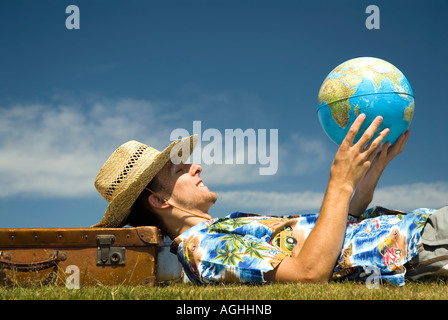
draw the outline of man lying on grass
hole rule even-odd
[[[190,280],[196,283],[233,282],[252,283],[275,282],[325,282],[338,278],[365,279],[374,272],[389,282],[403,285],[405,276],[415,279],[430,272],[437,274],[448,261],[448,223],[448,206],[439,210],[419,209],[407,214],[378,207],[366,210],[373,197],[374,190],[383,171],[389,162],[402,151],[409,136],[409,131],[401,136],[393,146],[382,142],[390,130],[386,129],[373,137],[383,119],[378,116],[355,144],[355,138],[366,116],[361,114],[353,124],[337,152],[330,169],[330,177],[324,199],[319,214],[307,214],[292,216],[265,216],[236,212],[225,217],[212,219],[208,213],[218,196],[204,185],[200,176],[202,169],[200,165],[184,163],[194,148],[197,138],[193,136],[175,141],[162,152],[135,141],[129,141],[118,148],[103,165],[95,181],[95,186],[109,203],[103,219],[93,227],[120,227],[126,225],[157,225],[172,239],[172,252],[176,254]],[[189,150],[188,154],[182,154],[183,162],[173,160],[170,156],[173,150]]]

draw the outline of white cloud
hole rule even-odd
[[[29,105],[15,105],[9,108],[0,108],[0,174],[5,185],[0,190],[0,196],[9,196],[19,194],[27,194],[52,197],[57,196],[71,197],[90,196],[96,194],[93,184],[94,179],[100,167],[114,149],[127,140],[136,139],[156,146],[162,142],[169,143],[167,129],[157,124],[151,115],[155,108],[149,102],[127,99],[123,99],[116,102],[105,101],[97,102],[86,108],[80,106],[50,105],[37,104]],[[149,136],[148,131],[154,132],[156,136]]]
[[[217,165],[202,165],[203,169],[203,174],[200,175],[205,178],[203,178],[205,183],[209,185],[220,186],[228,186],[258,182],[266,181],[269,179],[273,179],[269,176],[259,176],[259,165],[237,164],[219,164]]]
[[[90,97],[84,101],[67,96],[62,95],[53,97],[53,103],[43,104],[17,104],[6,107],[0,107],[0,174],[8,186],[0,189],[0,198],[20,194],[49,197],[88,197],[97,195],[93,185],[95,177],[103,163],[118,146],[131,139],[138,140],[161,150],[168,145],[171,131],[188,120],[178,120],[178,114],[187,112],[192,107],[187,104],[184,106],[176,102],[160,102],[154,103],[145,100],[123,99],[113,101],[97,97]],[[209,176],[209,181],[217,185],[241,184],[259,181],[259,165],[215,165]],[[167,114],[173,114],[175,118],[169,118]]]
[[[310,210],[314,212],[318,211],[323,201],[323,193],[306,191],[304,192],[297,192],[285,193],[243,190],[245,191],[231,191],[219,192],[219,203],[227,204],[236,210],[259,213],[284,214],[302,213],[305,211]]]
[[[384,187],[377,190],[374,196],[373,203],[384,207],[406,211],[424,207],[437,209],[448,204],[448,182],[436,182],[434,183],[415,183],[407,185],[393,186]]]
[[[243,190],[244,191],[226,191],[218,193],[220,205],[224,205],[232,210],[237,210],[249,212],[255,212],[275,214],[289,214],[309,212],[318,212],[321,206],[323,200],[324,194],[319,192],[309,192],[311,191],[286,193]],[[436,183],[418,183],[401,186],[393,186],[381,188],[376,190],[373,202],[369,207],[377,205],[392,209],[396,209],[404,211],[425,207],[433,208],[437,209],[448,204],[448,183],[442,182]]]

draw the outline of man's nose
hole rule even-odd
[[[200,165],[196,164],[192,164],[189,171],[191,172],[189,173],[193,176],[197,174],[200,174],[202,171],[202,167]]]

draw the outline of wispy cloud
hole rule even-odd
[[[77,197],[95,194],[93,180],[102,164],[114,149],[124,142],[131,139],[141,139],[156,146],[161,143],[163,135],[167,141],[168,133],[148,116],[154,109],[150,102],[126,99],[113,102],[97,102],[85,108],[81,106],[49,105],[40,104],[28,105],[16,105],[0,109],[0,174],[7,185],[0,189],[0,196],[9,196],[19,194],[27,194],[54,197]],[[149,137],[147,127],[155,128],[156,135]]]
[[[323,194],[318,192],[309,192],[311,191],[284,193],[274,192],[254,191],[246,190],[244,191],[231,191],[219,192],[219,202],[224,204],[226,206],[231,206],[231,210],[236,210],[267,214],[285,214],[302,213],[309,210],[315,212],[319,210],[323,200]]]
[[[376,191],[372,203],[386,207],[405,211],[423,207],[434,208],[439,208],[448,205],[448,182],[436,182],[434,183],[415,183],[407,185],[391,186],[381,188]]]
[[[309,192],[311,191],[285,193],[243,190],[244,191],[229,191],[219,192],[219,203],[231,210],[237,210],[249,212],[253,212],[268,213],[276,215],[281,214],[289,214],[309,212],[318,212],[322,204],[324,194],[319,192]],[[436,183],[417,183],[406,185],[402,185],[379,188],[375,193],[374,199],[369,207],[376,205],[398,210],[407,211],[424,207],[433,208],[437,209],[448,204],[448,183],[444,182],[438,182]]]
[[[229,186],[236,185],[253,183],[258,182],[265,182],[273,178],[270,176],[259,176],[259,165],[237,164],[223,164],[221,165],[202,165],[203,169],[203,174],[201,174],[204,180],[207,185],[220,186]]]

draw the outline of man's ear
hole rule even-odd
[[[148,196],[148,200],[149,204],[156,208],[168,208],[170,205],[166,202],[167,201],[156,194],[151,194]]]

